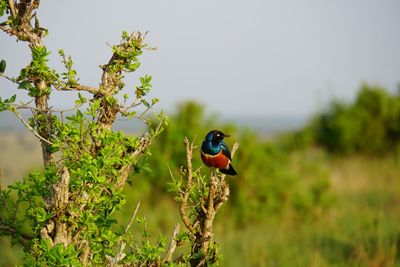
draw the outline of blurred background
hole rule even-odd
[[[153,89],[150,96],[161,98],[155,112],[162,109],[170,115],[170,124],[152,148],[146,172],[132,174],[125,190],[128,197],[126,209],[114,214],[125,223],[137,202],[142,201],[141,215],[146,217],[151,231],[155,237],[160,233],[170,236],[176,223],[180,221],[173,194],[168,191],[169,167],[175,174],[184,160],[183,137],[187,136],[198,144],[210,129],[220,129],[232,136],[225,141],[231,146],[236,140],[241,145],[233,161],[239,175],[228,179],[231,189],[230,199],[217,216],[215,239],[221,246],[222,266],[400,266],[400,52],[400,2],[394,0],[376,1],[340,1],[315,0],[297,1],[161,1],[43,1],[38,15],[42,26],[50,30],[45,44],[52,52],[49,65],[62,72],[62,66],[56,52],[60,48],[71,54],[82,83],[95,86],[99,83],[101,72],[99,65],[107,61],[111,54],[109,45],[118,42],[122,30],[148,32],[146,41],[158,50],[143,53],[141,69],[128,77],[126,93],[133,93],[140,76],[147,74],[153,75]],[[2,188],[20,179],[28,172],[41,167],[40,143],[9,113],[0,113],[0,173]],[[0,33],[0,59],[7,60],[7,75],[14,76],[30,62],[27,45]],[[21,249],[16,246],[11,248],[7,239],[0,238],[0,266],[12,266],[20,261]],[[118,119],[114,129],[134,134],[142,134],[148,126],[139,123]],[[54,93],[50,98],[52,107],[65,108],[73,105],[76,93]],[[1,78],[0,97],[8,97],[15,93],[16,87]],[[194,167],[202,166],[198,156],[194,161]],[[22,93],[18,99],[27,99]]]

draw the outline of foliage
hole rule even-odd
[[[130,34],[123,32],[120,43],[112,46],[112,56],[106,64],[100,66],[102,73],[100,85],[96,87],[81,84],[71,58],[61,48],[58,52],[66,70],[60,73],[50,67],[48,57],[50,53],[42,41],[48,32],[40,26],[35,10],[39,7],[39,1],[2,2],[1,15],[6,10],[9,15],[7,20],[0,24],[0,29],[22,41],[28,42],[31,53],[31,63],[21,70],[18,78],[5,75],[6,61],[0,61],[0,75],[18,85],[18,89],[26,90],[31,102],[16,104],[16,95],[0,101],[0,111],[11,111],[41,142],[44,167],[42,171],[32,172],[22,182],[18,182],[1,192],[0,235],[10,236],[13,244],[20,243],[24,248],[24,266],[90,266],[94,265],[119,266],[144,266],[177,265],[207,266],[218,262],[218,246],[213,240],[213,219],[218,208],[227,200],[229,189],[219,174],[212,175],[209,181],[196,185],[195,190],[204,193],[196,198],[188,197],[194,192],[191,188],[191,150],[186,149],[186,157],[187,192],[181,202],[181,217],[192,236],[187,239],[187,232],[179,233],[179,223],[175,228],[170,245],[166,247],[166,239],[162,236],[156,240],[151,239],[145,217],[135,221],[143,226],[141,241],[134,240],[128,231],[136,218],[140,201],[126,227],[119,226],[113,214],[122,208],[126,201],[123,189],[132,170],[138,173],[145,169],[149,170],[145,160],[151,155],[148,149],[154,138],[162,132],[167,122],[163,112],[148,122],[151,126],[143,136],[129,136],[121,132],[115,132],[112,127],[118,115],[129,119],[136,118],[146,122],[144,114],[158,102],[157,97],[147,101],[147,96],[152,87],[150,74],[140,77],[140,84],[130,93],[123,94],[123,101],[119,101],[118,95],[125,89],[124,75],[137,70],[140,66],[139,57],[145,49],[150,49],[144,42],[145,35],[138,32]],[[78,93],[74,108],[63,110],[56,110],[49,106],[49,97],[55,91],[74,91]],[[190,247],[189,251],[174,259],[175,248],[185,243]],[[189,218],[196,218],[191,225],[184,210],[189,209],[188,204],[196,206]],[[20,109],[29,109],[33,115],[26,121],[20,114]],[[219,196],[220,184],[226,189],[222,200]],[[137,106],[142,106],[143,112],[137,113]],[[200,207],[208,209],[206,213]]]
[[[364,84],[361,88],[353,104],[348,104],[338,101],[332,102],[328,110],[316,116],[310,125],[308,131],[314,134],[313,141],[318,145],[320,145],[335,153],[353,153],[360,152],[372,154],[392,153],[398,151],[400,143],[400,97],[399,93],[393,95],[389,93],[383,88]]]
[[[43,170],[30,173],[22,182],[18,182],[1,191],[0,234],[11,236],[13,244],[20,243],[25,249],[24,265],[29,266],[58,266],[71,265],[76,266],[98,264],[116,265],[119,261],[128,264],[149,264],[158,260],[160,254],[165,248],[161,242],[154,244],[147,242],[126,247],[130,238],[126,228],[113,226],[118,222],[111,217],[115,211],[121,209],[126,200],[122,192],[129,173],[133,169],[139,172],[144,159],[140,156],[148,153],[147,148],[155,137],[161,133],[166,117],[161,113],[156,121],[157,126],[143,136],[128,136],[121,132],[112,131],[112,126],[118,113],[130,118],[135,116],[139,118],[159,100],[153,98],[150,103],[145,99],[151,87],[151,76],[147,75],[140,78],[141,84],[135,88],[135,97],[132,99],[125,93],[123,103],[119,103],[117,96],[125,86],[123,75],[136,70],[140,65],[138,57],[147,46],[144,42],[144,35],[137,32],[130,34],[123,32],[121,42],[112,47],[112,56],[108,63],[101,66],[103,73],[99,88],[81,85],[73,66],[72,58],[66,56],[64,50],[58,50],[66,70],[60,74],[48,65],[48,57],[50,53],[43,44],[43,38],[48,31],[40,27],[34,11],[39,5],[38,1],[26,2],[22,1],[15,6],[13,1],[1,1],[1,16],[5,9],[9,15],[1,27],[3,31],[29,44],[32,58],[30,64],[21,70],[18,77],[9,77],[5,74],[6,64],[3,59],[0,63],[0,75],[18,85],[18,89],[26,90],[32,100],[26,103],[16,104],[16,94],[7,99],[0,99],[0,111],[8,110],[16,115],[21,121],[41,142],[44,165]],[[78,91],[77,99],[74,107],[68,110],[55,110],[49,107],[49,96],[55,91]],[[32,110],[33,115],[27,122],[20,114],[20,109]],[[131,109],[143,104],[145,108],[144,113],[138,114]],[[92,94],[92,99],[88,100],[80,91]],[[128,258],[124,252],[125,248],[129,253]]]

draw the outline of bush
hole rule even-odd
[[[316,116],[304,132],[311,129],[314,134],[314,140],[315,144],[320,145],[332,152],[349,154],[359,152],[373,154],[393,153],[398,149],[400,142],[400,94],[390,94],[383,88],[375,86],[370,86],[365,84],[361,88],[354,103],[348,104],[338,101],[333,101],[328,110]]]

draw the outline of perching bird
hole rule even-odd
[[[211,167],[218,168],[222,173],[230,175],[238,175],[231,164],[231,154],[227,146],[223,141],[223,139],[230,136],[222,132],[217,130],[212,130],[206,135],[205,139],[202,144],[201,149],[201,157],[205,165]]]

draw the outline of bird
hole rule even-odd
[[[237,175],[237,173],[233,167],[231,163],[231,154],[227,146],[224,142],[223,138],[231,136],[218,130],[212,130],[206,135],[205,139],[202,143],[201,150],[201,158],[205,165],[209,167],[218,168],[220,172],[225,174],[232,175]]]

